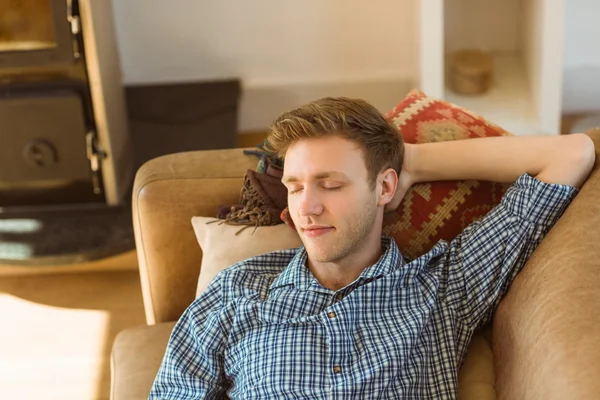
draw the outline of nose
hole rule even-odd
[[[300,195],[299,204],[299,212],[300,216],[305,217],[319,215],[323,212],[323,206],[321,201],[316,192],[306,187]]]

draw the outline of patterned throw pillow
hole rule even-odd
[[[509,185],[482,181],[439,181],[413,185],[407,192],[403,200],[394,213],[385,214],[383,232],[394,239],[404,256],[413,259],[427,252],[441,239],[449,241],[456,237],[466,226],[482,217],[498,204]],[[412,144],[509,135],[506,131],[470,111],[456,105],[440,100],[427,97],[422,91],[413,90],[395,107],[383,116],[398,128],[406,143]],[[281,219],[293,229],[294,226],[287,206],[281,214]]]
[[[395,212],[385,215],[383,232],[394,239],[405,257],[415,258],[427,252],[441,239],[452,240],[470,223],[482,217],[498,204],[509,185],[482,181],[442,181],[416,184],[411,187]],[[506,131],[468,110],[447,102],[427,97],[423,92],[413,90],[395,107],[385,115],[386,119],[394,124],[398,128],[406,143],[419,143],[436,142],[484,137],[510,135]]]

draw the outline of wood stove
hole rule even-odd
[[[126,199],[133,175],[133,160],[130,136],[127,129],[125,105],[110,0],[1,0],[0,5],[0,207],[103,203],[109,205],[119,205]]]

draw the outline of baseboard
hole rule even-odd
[[[254,132],[264,130],[282,113],[298,107],[310,101],[327,96],[343,96],[367,100],[382,112],[389,110],[399,102],[412,87],[413,83],[410,78],[392,78],[388,79],[357,81],[352,82],[273,84],[249,84],[244,86],[242,98],[240,104],[240,110],[239,131],[244,132]]]
[[[18,266],[14,265],[0,264],[0,277],[60,274],[92,272],[125,271],[139,271],[138,264],[137,254],[135,250],[131,250],[117,255],[98,260],[67,265],[45,266]]]

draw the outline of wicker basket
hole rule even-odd
[[[489,53],[477,50],[461,50],[452,54],[449,73],[450,83],[450,87],[456,92],[460,94],[479,94],[484,93],[490,89],[492,83],[493,71],[493,60]]]

